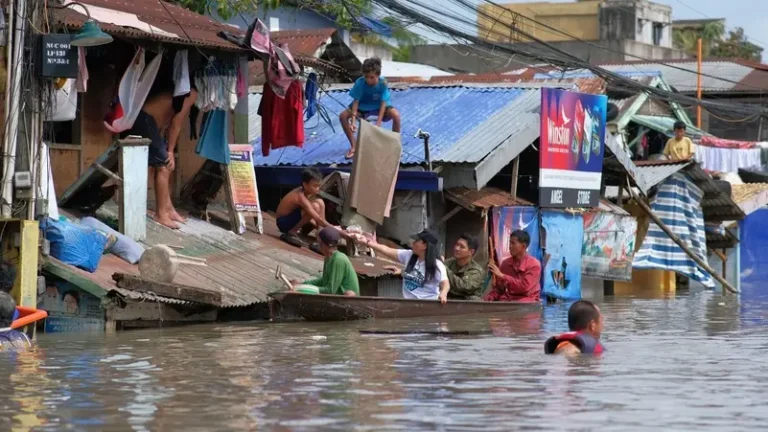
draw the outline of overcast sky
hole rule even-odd
[[[731,30],[737,27],[743,27],[750,41],[764,48],[768,53],[768,16],[767,12],[768,0],[655,0],[655,2],[670,5],[673,9],[673,19],[726,18],[726,30]],[[454,11],[461,11],[458,7],[449,0],[427,0],[426,4],[432,4],[438,7]],[[494,0],[498,3],[525,3],[530,1],[524,0]],[[434,44],[441,38],[433,34],[425,34]],[[547,0],[551,2],[572,3],[576,0]],[[479,5],[484,0],[470,0]],[[472,16],[470,20],[475,21],[477,16]]]

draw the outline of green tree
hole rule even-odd
[[[738,27],[729,32],[729,37],[718,43],[712,52],[712,56],[728,58],[740,58],[755,61],[761,61],[762,57],[763,48],[748,41],[743,29],[744,28]]]
[[[724,25],[722,21],[708,22],[699,28],[691,28],[675,29],[673,32],[673,46],[684,51],[691,56],[697,56],[698,46],[697,48],[698,39],[702,38],[702,49],[703,57],[710,57],[713,50],[724,37],[725,29]]]
[[[409,30],[407,25],[401,20],[393,16],[388,16],[382,19],[384,23],[392,27],[392,38],[394,45],[374,33],[357,31],[359,26],[355,17],[372,13],[373,6],[370,0],[228,0],[174,0],[179,4],[192,11],[202,14],[216,14],[225,20],[242,13],[253,13],[260,7],[268,9],[283,7],[308,8],[328,16],[332,16],[339,26],[353,31],[353,40],[362,43],[382,46],[391,50],[396,61],[407,61],[410,56],[410,48],[414,45],[422,44],[426,41],[415,33]]]

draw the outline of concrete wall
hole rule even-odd
[[[478,46],[452,45],[423,45],[413,47],[411,53],[411,62],[426,64],[442,69],[475,74],[494,72],[494,70],[506,70],[524,67],[541,62],[536,60],[528,60],[519,55],[514,56],[498,51],[491,53],[487,48]],[[633,55],[652,60],[667,60],[688,58],[687,54],[680,50],[665,48],[637,42],[633,40],[603,40],[590,43],[594,46],[577,41],[553,42],[552,45],[593,64],[601,64],[637,60]],[[512,44],[513,49],[516,45],[525,50],[537,49],[538,44]]]
[[[374,57],[379,57],[383,61],[392,61],[392,51],[384,47],[365,44],[360,43],[352,41],[349,45],[353,52],[358,58],[363,59]]]
[[[482,4],[478,16],[478,32],[479,36],[490,41],[511,43],[527,40],[517,33],[509,30],[510,27],[516,27],[537,38],[549,42],[571,40],[572,38],[542,26],[538,26],[525,18],[529,18],[583,40],[597,40],[599,36],[599,1],[587,1],[576,3],[562,3],[540,2],[506,4],[497,6],[489,4]]]

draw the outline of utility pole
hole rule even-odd
[[[697,128],[701,130],[702,124],[701,125],[702,120],[702,109],[700,104],[702,97],[702,40],[700,37],[697,42],[697,98],[699,102],[696,109],[697,115]]]

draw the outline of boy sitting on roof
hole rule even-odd
[[[330,226],[322,229],[318,235],[320,249],[325,256],[322,277],[303,282],[295,280],[291,282],[294,287],[301,284],[312,285],[318,287],[320,294],[330,294],[352,296],[359,296],[359,284],[357,274],[349,258],[343,253],[338,250],[338,244],[341,236],[338,230]]]
[[[685,135],[686,131],[686,124],[680,120],[674,123],[674,130],[675,136],[667,141],[666,145],[663,151],[663,154],[671,159],[680,160],[687,159],[695,155],[695,150],[693,142]]]
[[[340,114],[340,120],[351,147],[344,158],[353,159],[355,151],[355,138],[356,124],[359,112],[363,120],[369,117],[377,116],[376,126],[380,127],[383,121],[393,121],[392,132],[400,133],[400,114],[390,103],[390,92],[385,79],[381,77],[382,67],[381,60],[375,56],[364,61],[362,70],[364,76],[357,79],[349,94],[354,100],[352,104]]]

